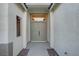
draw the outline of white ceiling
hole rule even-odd
[[[39,12],[43,11],[48,12],[48,8],[51,3],[26,3],[26,4],[28,8],[28,10],[34,12],[32,11],[36,12],[34,11]]]
[[[50,5],[50,3],[25,3],[28,5]]]

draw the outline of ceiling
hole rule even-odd
[[[28,8],[29,12],[35,12],[33,13],[37,12],[36,13],[44,12],[48,12],[48,7],[49,7],[51,3],[26,3],[26,4]]]

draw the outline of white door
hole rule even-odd
[[[41,22],[36,21],[32,21],[31,26],[31,41],[38,42],[43,42],[47,41],[47,22],[45,21],[39,21]]]

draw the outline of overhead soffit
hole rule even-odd
[[[51,3],[26,3],[27,6],[29,10],[34,10],[38,11],[43,10],[43,11],[47,11],[50,4]],[[41,10],[39,10],[39,9],[40,9]]]

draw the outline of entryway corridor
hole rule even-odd
[[[0,56],[79,56],[79,3],[74,3],[76,4],[70,3],[66,3],[68,4],[64,3],[9,3],[11,4],[7,3],[0,3]]]

